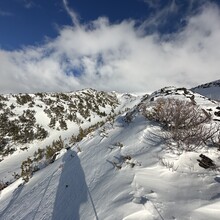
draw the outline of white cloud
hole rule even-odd
[[[154,8],[158,8],[159,7],[161,3],[160,4],[160,0],[143,0],[149,7]]]
[[[22,4],[23,4],[25,8],[30,9],[37,6],[35,2],[32,0],[22,0]]]
[[[72,9],[69,7],[68,2],[67,0],[63,0],[63,3],[64,7],[68,14],[71,18],[74,25],[78,26],[79,24],[78,16],[76,12]]]
[[[167,40],[160,39],[160,36],[155,34],[149,35],[144,34],[135,26],[135,22],[131,20],[115,24],[110,24],[107,18],[100,18],[90,24],[64,27],[60,32],[57,38],[39,47],[28,47],[18,51],[8,52],[0,49],[0,75],[1,79],[0,84],[0,92],[3,93],[49,91],[70,91],[90,87],[102,90],[111,90],[131,92],[134,91],[152,91],[162,87],[171,85],[191,87],[201,83],[208,82],[219,78],[220,62],[220,22],[220,13],[219,8],[215,5],[208,4],[204,6],[200,13],[189,18],[187,26],[180,32],[173,35]]]
[[[0,10],[0,16],[4,16],[2,17],[9,16],[13,16],[13,13],[6,11]]]

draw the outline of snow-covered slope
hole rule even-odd
[[[71,138],[73,143],[79,132],[92,127],[94,129],[98,127],[107,120],[132,107],[139,102],[141,96],[126,94],[100,92],[92,89],[84,89],[86,90],[68,93],[48,93],[5,95],[0,95],[0,162],[0,180],[5,184],[13,182],[21,172],[21,165],[23,161],[37,153],[39,148],[46,149],[45,155],[53,146],[53,142],[61,139],[64,143]],[[53,154],[58,149],[53,149],[55,150],[49,154]],[[52,155],[48,155],[47,158],[52,157]]]
[[[200,85],[196,87],[192,88],[192,92],[193,91],[209,98],[212,99],[219,101],[220,101],[220,80],[218,80],[208,83]]]
[[[172,98],[180,100],[187,100],[199,106],[206,111],[211,112],[213,124],[218,124],[218,117],[215,113],[219,107],[217,103],[183,88],[174,88],[168,87],[154,93],[149,96],[145,96],[130,110],[118,116],[113,120],[108,121],[101,127],[92,132],[71,147],[60,151],[54,162],[34,173],[28,182],[24,184],[21,178],[1,191],[0,200],[0,219],[9,220],[28,220],[32,219],[39,220],[47,219],[58,220],[92,220],[158,220],[162,219],[195,220],[219,219],[220,213],[220,200],[219,191],[220,187],[219,160],[220,154],[216,147],[201,146],[192,151],[180,151],[169,148],[163,136],[164,130],[160,123],[146,117],[145,111],[154,107],[157,100],[161,98]],[[216,163],[216,170],[205,169],[199,166],[197,159],[202,152]],[[123,98],[124,104],[131,101],[128,94]],[[1,165],[5,160],[0,163],[0,166],[6,169],[6,165]],[[69,145],[68,137],[64,143]],[[13,166],[13,160],[7,166]]]

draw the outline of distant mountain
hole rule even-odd
[[[203,84],[198,86],[191,89],[193,91],[209,98],[212,99],[219,101],[220,101],[220,80],[215,80],[217,81],[211,81],[213,82]]]
[[[220,103],[185,88],[166,87],[152,93],[141,96],[129,94],[107,93],[89,89],[71,93],[54,93],[6,95],[1,97],[1,120],[2,160],[0,164],[0,219],[12,220],[67,220],[71,219],[78,220],[144,220],[174,219],[189,220],[218,220],[220,215],[219,179],[220,167]]]

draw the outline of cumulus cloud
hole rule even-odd
[[[107,18],[100,18],[88,24],[82,25],[65,26],[61,29],[57,38],[38,47],[27,47],[21,50],[12,52],[0,50],[0,75],[1,79],[0,84],[0,93],[6,93],[48,91],[69,91],[91,87],[100,90],[127,92],[144,92],[153,91],[162,87],[171,85],[191,87],[201,83],[207,82],[218,79],[220,67],[220,46],[219,42],[220,36],[220,12],[218,7],[213,4],[208,4],[203,7],[200,12],[189,18],[186,27],[177,33],[173,34],[165,39],[161,38],[158,34],[146,34],[139,28],[133,20],[126,20],[112,25]]]

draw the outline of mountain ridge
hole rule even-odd
[[[191,89],[193,91],[198,93],[211,99],[213,99],[217,101],[220,101],[220,80],[216,80],[208,83],[202,84]]]
[[[38,161],[34,159],[41,154],[32,155],[30,151],[31,147],[27,150],[30,154],[28,168],[32,168],[36,165],[40,168],[32,173],[24,173],[23,180],[21,176],[10,185],[1,191],[0,200],[0,218],[7,220],[12,219],[33,219],[37,220],[50,219],[56,220],[65,219],[73,219],[138,220],[147,219],[151,220],[166,219],[196,220],[217,219],[220,213],[218,208],[219,200],[219,148],[217,140],[219,133],[219,102],[210,99],[185,88],[165,87],[150,94],[139,96],[134,96],[130,94],[115,94],[119,101],[118,114],[111,118],[104,117],[100,119],[108,118],[105,122],[87,132],[89,126],[88,121],[80,124],[82,131],[77,127],[73,143],[70,143],[71,135],[62,137],[59,143],[58,134],[62,134],[65,130],[56,131],[56,135],[47,139],[62,145],[52,159],[51,163],[44,164],[45,157]],[[181,107],[186,113],[190,110],[190,115],[197,116],[199,121],[190,128],[192,120],[184,119],[188,124],[187,128],[180,124],[177,130],[182,133],[174,133],[172,118],[159,118],[162,108],[162,113],[174,114],[178,110],[177,105]],[[17,150],[13,154],[6,156],[0,165],[5,171],[1,173],[1,177],[5,177],[9,167],[15,168],[14,162],[16,157],[21,155]],[[208,129],[202,131],[202,142],[189,142],[196,140],[186,139],[181,140],[172,135],[180,134],[184,136],[186,131],[192,132],[198,136],[200,129]],[[213,161],[215,167],[202,168],[198,162],[202,153]],[[203,134],[209,134],[213,140],[213,144],[211,139],[203,140]],[[21,160],[27,159],[27,154]],[[24,179],[28,174],[30,179]],[[99,110],[103,112],[104,106]],[[110,106],[107,113],[111,112]]]

